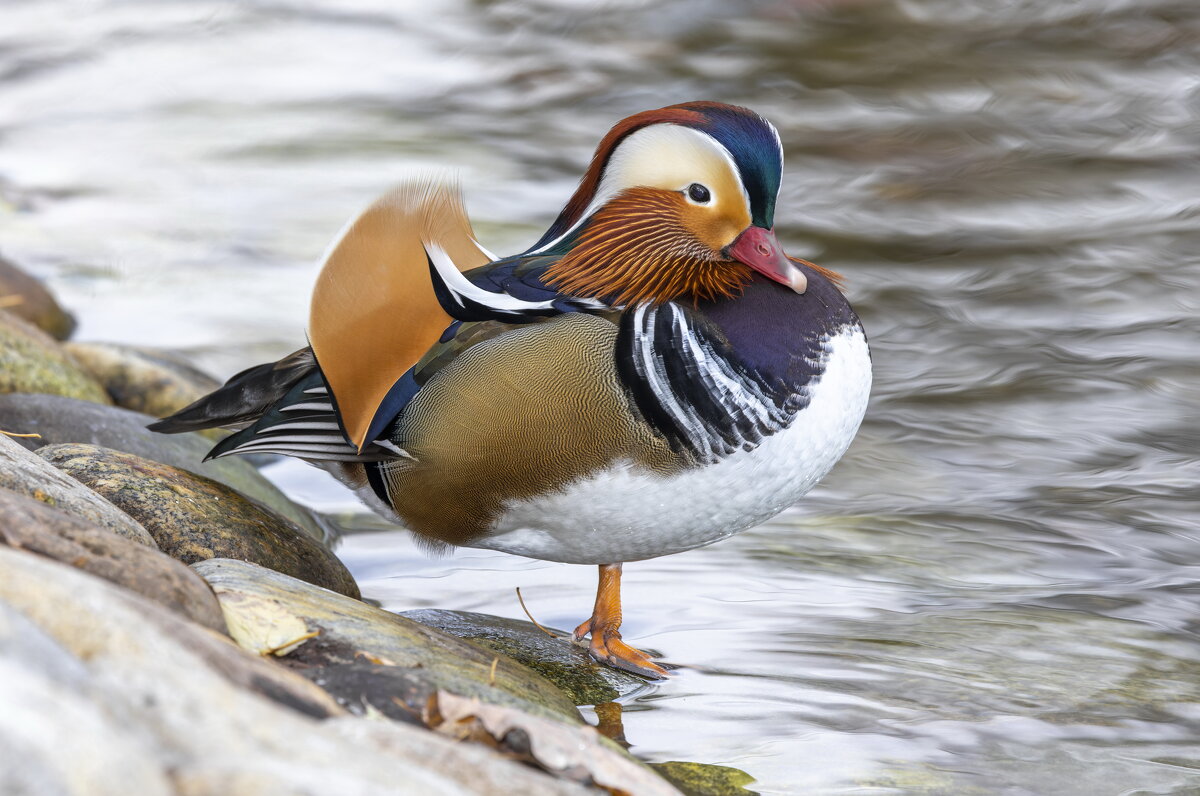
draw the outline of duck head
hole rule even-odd
[[[605,299],[619,305],[663,302],[679,298],[709,300],[736,295],[755,271],[801,294],[807,287],[805,275],[783,251],[773,231],[773,216],[781,177],[783,156],[778,133],[769,122],[746,108],[710,102],[694,102],[638,113],[618,123],[602,140],[580,185],[558,218],[528,254],[556,254],[561,258],[546,271],[546,281],[564,293]]]

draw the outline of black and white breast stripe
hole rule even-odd
[[[656,307],[644,305],[623,313],[615,351],[618,372],[632,401],[647,423],[667,440],[672,449],[698,464],[713,462],[736,451],[753,449],[766,437],[785,428],[809,399],[741,364],[718,333],[693,314],[670,302]]]

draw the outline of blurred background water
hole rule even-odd
[[[634,111],[696,98],[748,104],[779,126],[787,158],[777,226],[791,252],[841,271],[872,340],[877,384],[862,434],[838,469],[805,502],[771,522],[710,548],[626,567],[626,637],[694,668],[625,704],[625,730],[637,753],[650,760],[699,760],[747,769],[765,793],[1152,794],[1200,792],[1200,197],[1200,5],[1191,0],[908,0],[705,2],[443,2],[6,0],[0,5],[0,249],[44,278],[82,321],[76,337],[177,347],[221,377],[302,345],[307,301],[322,250],[350,216],[412,169],[450,166],[461,175],[483,244],[505,253],[526,248],[551,221],[607,127]],[[594,570],[473,551],[429,560],[401,533],[386,533],[330,478],[295,462],[266,470],[293,495],[359,529],[340,549],[368,594],[394,610],[433,606],[520,616],[515,585],[544,624],[572,627],[590,611]]]

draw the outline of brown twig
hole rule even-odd
[[[490,669],[488,683],[489,686],[495,686],[496,671],[500,658],[498,656],[493,659]]]
[[[552,638],[558,639],[558,636],[540,624],[532,615],[525,604],[519,586],[516,590],[517,597],[524,612],[531,622],[540,630]]]

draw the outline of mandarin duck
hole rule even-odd
[[[150,427],[169,433],[224,426],[241,429],[217,444],[208,457],[273,452],[317,462],[353,489],[370,508],[431,544],[486,548],[544,560],[600,566],[593,616],[574,631],[598,661],[657,679],[667,672],[648,656],[621,640],[621,564],[708,545],[768,519],[803,497],[845,452],[865,413],[872,368],[864,330],[830,270],[785,255],[772,230],[783,159],[780,137],[771,124],[749,109],[711,102],[694,102],[638,113],[618,123],[601,141],[581,183],[545,234],[523,254],[497,258],[476,241],[456,187],[431,180],[409,181],[380,198],[347,226],[325,257],[311,303],[309,346],[277,362],[243,370],[212,394]]]

